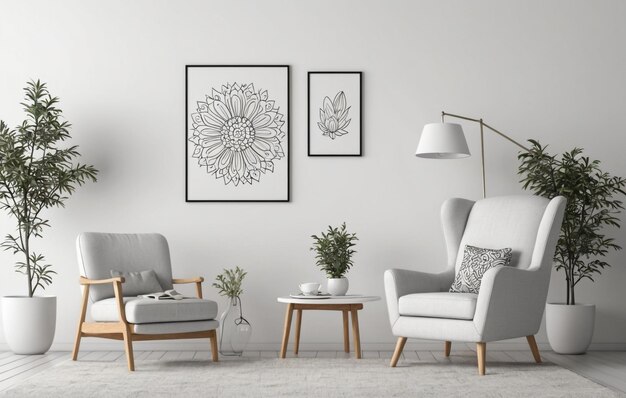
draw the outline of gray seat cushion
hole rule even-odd
[[[135,297],[124,297],[126,318],[129,323],[139,324],[196,321],[213,320],[217,315],[218,310],[216,302],[209,300],[193,298],[180,300],[161,300],[147,299]],[[119,313],[115,298],[111,298],[98,301],[91,305],[91,316],[94,321],[109,322],[114,322],[119,321]]]
[[[468,293],[435,292],[433,293],[421,293],[406,295],[399,298],[399,314],[403,316],[446,318],[469,320],[473,319],[476,308],[478,294]]]

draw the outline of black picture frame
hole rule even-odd
[[[359,157],[363,156],[362,114],[363,90],[363,71],[309,71],[307,74],[307,155],[310,157]],[[354,149],[348,153],[341,152],[337,153],[324,153],[317,150],[312,150],[312,134],[318,134],[327,135],[318,127],[316,131],[312,131],[312,125],[313,119],[316,115],[312,117],[312,86],[311,77],[315,75],[356,75],[358,79],[358,145],[353,145]],[[354,102],[349,106],[354,107]]]
[[[185,66],[185,202],[291,202],[291,196],[291,98],[290,86],[291,74],[289,65],[229,65],[206,65],[193,64]],[[284,71],[284,93],[268,93],[269,89],[256,87],[252,77],[243,80],[247,83],[238,83],[234,79],[230,81],[222,81],[222,90],[226,88],[233,90],[240,96],[245,87],[252,88],[253,97],[258,99],[259,105],[261,94],[265,95],[264,104],[269,107],[266,113],[272,117],[273,131],[279,131],[276,136],[285,133],[282,139],[264,138],[263,145],[270,148],[263,153],[275,153],[276,157],[268,159],[267,155],[255,155],[257,161],[255,166],[251,166],[244,161],[245,175],[233,174],[225,175],[224,169],[208,171],[215,168],[216,159],[211,159],[203,153],[212,151],[208,148],[204,148],[201,143],[194,143],[192,139],[198,140],[197,135],[199,130],[192,112],[202,113],[198,107],[194,110],[190,109],[190,104],[202,99],[198,96],[191,98],[190,80],[197,80],[191,75],[202,69],[207,71],[218,71],[218,67],[221,74],[228,75],[228,70],[238,71],[233,76],[241,76],[245,68],[251,70],[267,71],[271,68]],[[225,197],[223,192],[217,197],[212,197],[208,194],[204,197],[195,192],[193,185],[197,184],[198,172],[194,168],[192,158],[199,157],[198,162],[214,162],[213,164],[197,165],[200,169],[206,168],[207,178],[204,182],[215,187],[221,187],[221,184],[216,184],[214,179],[228,187],[230,185],[246,187],[247,196],[250,190],[247,185],[254,186],[266,179],[269,174],[274,175],[280,167],[280,178],[274,178],[273,182],[276,186],[278,180],[282,188],[276,188],[277,193],[275,197],[265,194],[258,197],[249,197],[238,194],[231,197]],[[210,114],[213,110],[217,109],[215,101],[207,91],[205,104],[199,101],[197,107],[202,106],[204,111]],[[261,138],[257,135],[246,136],[244,132],[244,139],[248,140],[248,144],[234,143],[239,149],[247,144],[251,148],[250,140],[255,141]],[[217,86],[220,91],[220,85],[209,86],[204,90],[214,93]],[[249,131],[245,128],[254,130],[255,126],[252,121],[247,126],[243,126],[243,131]],[[274,164],[275,159],[281,162],[278,166]],[[275,101],[273,95],[278,95],[279,101]],[[246,91],[244,95],[247,99],[250,92]],[[279,83],[271,81],[273,85],[280,85]],[[257,168],[248,170],[248,166]],[[281,126],[275,126],[282,121]],[[239,84],[235,90],[235,84]],[[218,114],[213,112],[213,116]],[[282,156],[278,157],[282,152]]]

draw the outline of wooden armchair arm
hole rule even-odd
[[[79,281],[80,285],[92,285],[109,284],[109,283],[113,284],[117,282],[122,283],[126,282],[125,281],[124,277],[114,277],[107,279],[90,279],[83,276],[80,276],[80,277]]]
[[[190,278],[173,278],[172,281],[173,284],[183,284],[196,283],[200,283],[204,282],[204,278],[202,277],[194,277]]]
[[[83,302],[81,319],[84,320],[86,311],[89,293],[89,289],[91,285],[96,285],[111,284],[113,285],[115,297],[120,317],[120,321],[127,325],[127,319],[126,321],[122,289],[122,285],[125,281],[125,278],[120,276],[106,279],[90,279],[80,275],[79,281],[80,285],[85,286],[83,294]]]
[[[193,277],[191,278],[173,278],[172,281],[173,284],[186,284],[195,283],[196,285],[196,291],[198,298],[203,298],[202,291],[202,285],[201,285],[205,278],[201,277]]]

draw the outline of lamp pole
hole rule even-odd
[[[480,134],[481,154],[482,184],[483,198],[486,198],[486,179],[485,162],[484,139],[484,128],[486,128],[506,139],[522,149],[528,153],[529,149],[523,145],[508,136],[485,123],[482,118],[478,119],[471,118],[459,115],[448,113],[442,111],[441,116],[442,123],[444,123],[444,119],[446,116],[460,119],[474,122],[480,124]]]
[[[480,131],[481,153],[481,158],[482,178],[482,182],[483,198],[486,198],[486,169],[485,165],[484,142],[484,123],[482,117],[480,120]]]

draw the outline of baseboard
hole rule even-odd
[[[209,342],[201,340],[165,340],[163,341],[143,341],[134,343],[134,348],[139,351],[145,350],[152,351],[193,351],[210,350]],[[81,351],[119,351],[123,350],[122,342],[102,339],[84,338],[81,343]],[[511,341],[494,342],[487,345],[490,350],[503,351],[529,350],[526,340],[518,341]],[[443,350],[443,343],[438,341],[412,341],[408,340],[404,350],[426,351]],[[301,342],[300,351],[343,351],[343,343],[307,343]],[[396,343],[386,342],[378,343],[374,342],[362,342],[362,351],[393,351]],[[592,343],[589,350],[594,351],[626,351],[626,343]],[[245,350],[254,351],[279,351],[280,343],[272,342],[270,343],[250,343]],[[73,343],[66,343],[60,342],[52,344],[51,351],[72,351]],[[471,343],[453,343],[453,349],[473,350],[475,345]],[[539,349],[547,351],[551,349],[547,342],[538,342]],[[0,343],[0,352],[10,350],[6,343]]]

